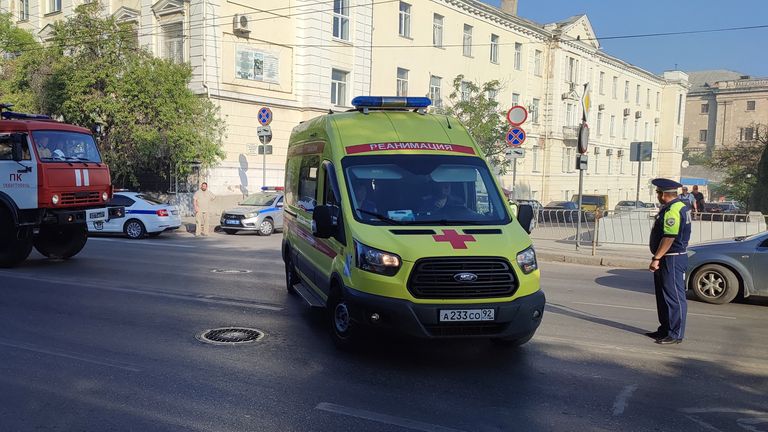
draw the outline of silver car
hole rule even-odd
[[[269,236],[276,230],[281,230],[283,227],[283,217],[284,195],[282,191],[274,190],[267,190],[251,195],[235,208],[227,210],[221,215],[220,224],[223,231],[228,234],[235,234],[240,231],[255,231],[264,236]]]
[[[699,300],[714,304],[723,304],[731,302],[740,294],[746,297],[751,295],[758,296],[768,296],[768,231],[747,237],[740,237],[733,240],[710,242],[689,247],[688,287]]]

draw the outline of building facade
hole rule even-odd
[[[457,75],[478,83],[499,79],[503,87],[495,97],[503,111],[516,104],[528,107],[526,157],[516,161],[516,181],[513,186],[511,172],[501,180],[519,198],[532,198],[544,201],[570,199],[578,190],[578,172],[575,168],[577,127],[582,117],[581,100],[586,82],[591,84],[589,168],[585,177],[585,193],[609,194],[611,204],[636,197],[638,162],[630,162],[629,145],[631,141],[654,141],[653,161],[642,164],[640,197],[645,200],[654,199],[649,181],[654,176],[679,177],[688,76],[681,72],[669,72],[660,77],[602,52],[588,17],[578,16],[556,23],[542,25],[516,16],[517,0],[502,1],[503,11],[476,0],[424,0],[365,2],[358,0],[310,0],[278,1],[259,7],[231,0],[108,0],[104,12],[134,24],[139,43],[161,57],[192,64],[194,76],[191,88],[218,104],[227,123],[227,136],[222,144],[227,157],[207,175],[213,191],[223,194],[246,194],[266,185],[282,185],[284,163],[290,130],[299,122],[326,112],[350,109],[351,98],[360,94],[430,96],[437,107],[446,103]],[[44,40],[51,21],[70,15],[80,0],[0,0],[0,7],[20,17],[25,6],[30,11],[20,23]],[[274,112],[272,154],[265,157],[258,154],[256,112],[263,105]]]
[[[688,142],[688,149],[695,152],[711,152],[719,147],[756,141],[761,128],[768,127],[768,78],[756,78],[736,72],[728,71],[691,72],[692,87],[686,101],[687,107],[685,135]]]

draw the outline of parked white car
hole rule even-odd
[[[123,233],[131,239],[139,239],[145,236],[155,237],[166,231],[178,229],[181,225],[181,217],[177,207],[167,204],[141,193],[133,192],[116,192],[108,205],[125,206],[125,217],[101,222],[88,222],[88,228],[90,233]]]

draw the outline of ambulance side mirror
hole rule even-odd
[[[313,221],[312,225],[313,235],[316,237],[326,239],[335,235],[338,228],[336,213],[336,208],[325,205],[319,205],[314,208],[313,215]]]
[[[534,216],[533,206],[524,204],[518,206],[517,215],[517,219],[521,226],[525,229],[528,234],[530,234],[532,230],[532,224]]]

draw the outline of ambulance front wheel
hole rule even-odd
[[[349,303],[341,295],[336,295],[329,298],[328,305],[330,330],[333,341],[336,346],[341,349],[348,349],[355,345],[359,331],[359,324],[354,321]]]
[[[507,338],[496,338],[492,339],[493,343],[499,346],[506,347],[517,347],[523,345],[528,342],[534,337],[535,331],[533,331],[528,334],[521,337]]]
[[[34,239],[34,246],[36,250],[46,257],[54,259],[67,259],[73,257],[81,251],[87,242],[88,234],[86,224],[73,224],[71,225],[45,225],[41,226],[38,234]]]
[[[286,283],[288,294],[296,294],[295,286],[299,281],[298,275],[292,261],[291,254],[292,253],[288,252],[285,262]]]

